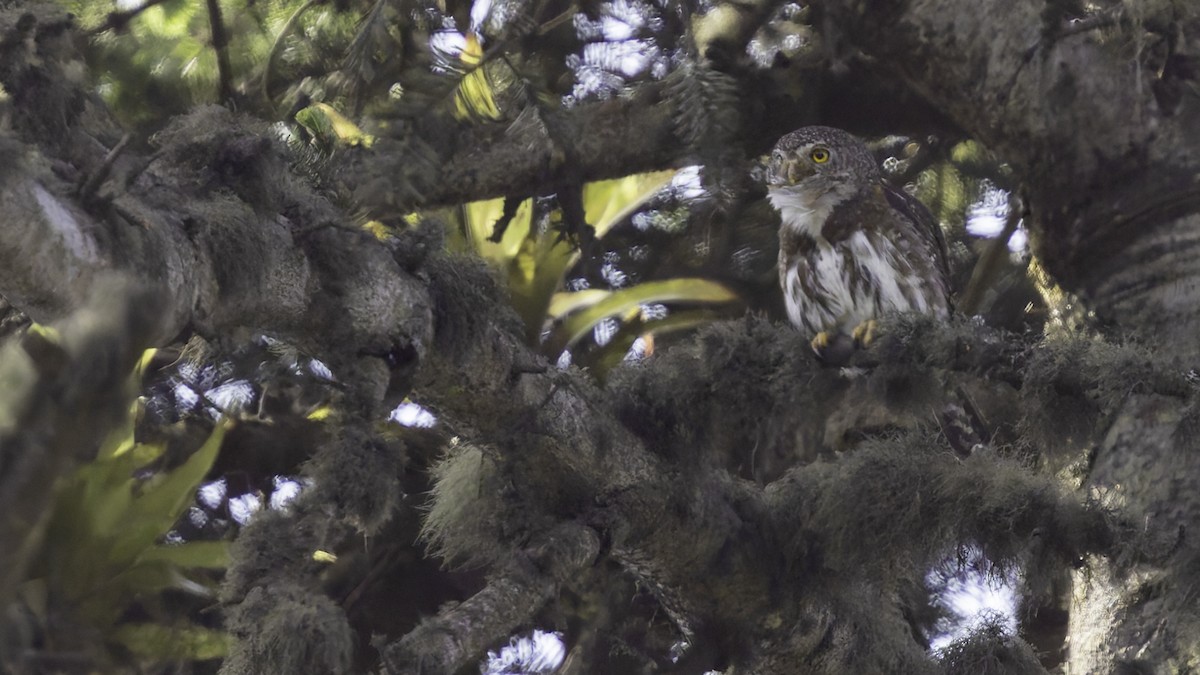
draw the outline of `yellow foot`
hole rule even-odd
[[[831,335],[827,332],[821,331],[811,340],[810,344],[813,351],[819,355],[828,347],[831,341]]]
[[[868,347],[874,339],[877,326],[877,322],[873,319],[869,319],[855,327],[852,333],[852,337],[857,345],[861,347]]]

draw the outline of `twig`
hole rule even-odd
[[[1010,198],[1008,216],[1003,230],[991,243],[974,268],[969,282],[959,303],[959,309],[963,314],[972,315],[978,311],[984,292],[992,284],[1000,268],[1000,264],[1006,254],[1009,240],[1015,232],[1024,212],[1022,200],[1014,195]]]
[[[216,52],[219,82],[219,98],[222,103],[230,102],[233,98],[232,71],[228,53],[228,37],[223,24],[219,0],[206,0],[211,32],[212,46]]]
[[[563,12],[539,25],[535,32],[540,36],[545,35],[560,25],[572,20],[575,14],[579,12],[579,6],[574,3]]]
[[[121,139],[106,155],[102,162],[81,185],[78,191],[78,195],[81,201],[85,203],[92,199],[103,182],[107,179],[116,160],[128,145],[132,138],[132,134],[126,133]]]
[[[590,528],[570,522],[557,525],[514,556],[514,560],[499,573],[494,575],[483,589],[461,603],[445,607],[435,616],[427,619],[407,635],[379,649],[382,660],[381,673],[458,672],[474,660],[490,644],[512,633],[517,627],[527,624],[531,617],[558,593],[560,586],[594,563],[601,553],[601,536]]]

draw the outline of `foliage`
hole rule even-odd
[[[228,543],[223,541],[166,542],[164,538],[192,503],[196,490],[215,462],[227,427],[218,424],[206,441],[179,466],[145,475],[145,467],[163,458],[165,443],[149,444],[134,442],[132,424],[135,411],[131,411],[130,426],[114,435],[101,447],[96,459],[80,468],[57,488],[57,498],[34,567],[38,575],[26,581],[26,593],[45,592],[51,601],[71,608],[71,620],[101,631],[110,642],[120,645],[139,656],[156,660],[207,659],[224,654],[225,635],[176,614],[161,596],[168,591],[212,598],[212,575],[195,573],[201,570],[222,570],[228,563]],[[133,605],[155,608],[153,622],[122,619]]]
[[[530,341],[552,358],[574,345],[608,317],[617,317],[627,325],[637,321],[637,331],[646,334],[681,326],[673,317],[641,321],[641,308],[652,303],[719,305],[737,301],[737,295],[721,284],[702,279],[684,278],[647,282],[616,291],[590,290],[560,292],[565,274],[579,262],[580,254],[554,227],[563,220],[562,207],[550,209],[541,214],[542,226],[535,225],[535,203],[531,198],[522,201],[502,232],[495,230],[504,215],[505,198],[465,204],[461,211],[467,236],[465,245],[504,272],[514,305],[524,321]],[[581,192],[585,219],[599,240],[633,214],[669,182],[676,171],[665,171],[585,184]],[[614,346],[622,356],[629,344],[617,342]],[[540,337],[548,325],[549,336]]]

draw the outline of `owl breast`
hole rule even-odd
[[[797,233],[781,242],[779,267],[787,311],[791,322],[810,335],[823,331],[847,333],[859,324],[887,313],[913,311],[944,316],[948,313],[944,289],[928,288],[926,279],[914,265],[910,252],[902,251],[896,243],[875,229],[857,229],[840,241],[832,243],[823,237]]]

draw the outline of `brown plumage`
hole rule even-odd
[[[781,215],[779,266],[780,281],[791,322],[814,339],[813,346],[819,352],[834,336],[852,334],[861,342],[869,341],[874,320],[885,313],[913,311],[944,317],[949,311],[945,247],[940,228],[926,208],[916,199],[885,184],[873,156],[858,138],[836,128],[805,127],[782,137],[773,150],[767,177],[769,198]]]

